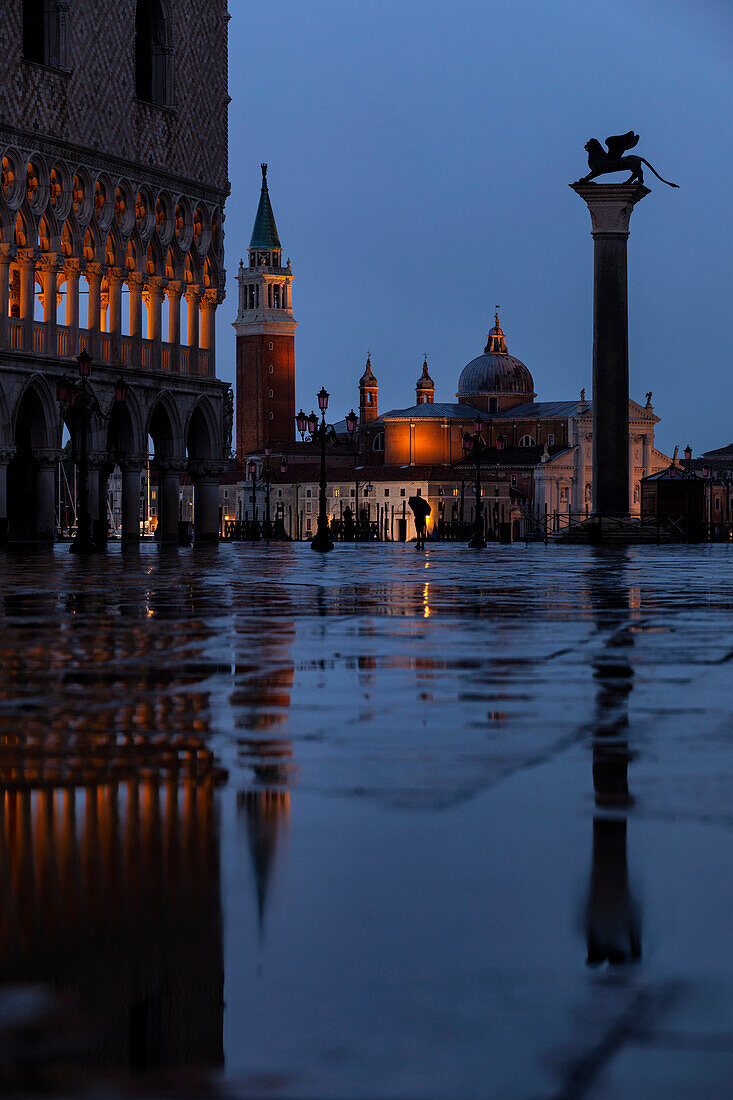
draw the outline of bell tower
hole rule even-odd
[[[237,280],[239,285],[238,312],[234,326],[236,334],[236,452],[240,464],[247,454],[261,452],[268,443],[287,443],[295,441],[295,392],[294,335],[297,324],[292,313],[292,271],[290,260],[283,266],[281,245],[270,200],[267,182],[267,164],[262,164],[262,182],[260,198],[248,251],[248,267],[241,260]]]
[[[364,372],[359,381],[360,405],[360,423],[363,427],[369,422],[377,418],[378,414],[378,384],[372,370],[370,355],[368,355]]]

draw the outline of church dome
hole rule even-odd
[[[535,396],[533,378],[527,367],[518,359],[508,353],[504,333],[499,324],[498,313],[495,317],[495,325],[490,331],[484,353],[467,364],[460,375],[457,396],[464,397],[485,394],[507,394],[524,396],[531,398]]]

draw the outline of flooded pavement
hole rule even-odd
[[[497,546],[476,553],[459,546],[341,546],[323,559],[306,546],[237,545],[199,552],[111,551],[87,564],[65,550],[0,560],[0,1086],[8,1094],[274,1097],[718,1098],[733,1095],[733,640],[732,551],[725,546],[621,549]]]

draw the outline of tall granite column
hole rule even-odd
[[[588,204],[594,241],[593,346],[593,512],[595,516],[627,516],[629,512],[629,439],[628,416],[629,386],[628,356],[627,253],[630,219],[634,205],[650,192],[641,184],[602,184],[577,182],[569,186]]]

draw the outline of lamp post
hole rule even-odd
[[[77,515],[77,527],[70,548],[70,553],[81,554],[89,554],[97,549],[92,538],[88,496],[88,479],[89,475],[87,443],[89,409],[88,404],[88,380],[91,370],[92,357],[84,349],[77,357],[80,380],[78,387],[59,386],[59,400],[79,405],[78,420],[79,431],[78,463],[80,490],[80,497]]]
[[[256,472],[257,468],[254,460],[250,460],[248,464],[248,473],[252,480],[252,537],[255,538],[256,510]]]
[[[326,511],[326,469],[325,456],[326,432],[325,413],[328,406],[329,394],[323,386],[318,395],[319,408],[321,413],[320,436],[321,463],[319,489],[319,509],[316,534],[311,543],[311,548],[315,551],[324,553],[332,550],[334,545],[328,531],[328,523]]]
[[[483,526],[483,511],[481,495],[480,461],[482,441],[481,436],[481,419],[479,414],[475,421],[475,433],[473,437],[467,434],[464,438],[464,446],[468,454],[472,445],[475,462],[475,498],[476,502],[473,534],[468,543],[469,548],[481,549],[486,547]]]
[[[349,435],[349,442],[353,447],[355,434],[358,426],[358,417],[353,409],[346,415],[346,421],[347,431]],[[355,476],[355,503],[354,526],[354,540],[359,542],[359,480]]]
[[[272,446],[268,443],[264,449],[266,460],[264,474],[266,498],[266,513],[265,538],[271,537],[271,520],[270,497],[270,481],[271,477],[270,458],[272,451]]]

